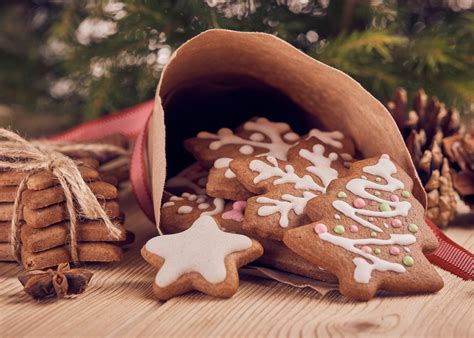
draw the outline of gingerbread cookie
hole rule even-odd
[[[279,160],[272,156],[261,156],[243,159],[235,159],[231,164],[231,168],[239,181],[245,188],[258,196],[248,199],[245,215],[244,229],[261,237],[281,240],[283,234],[286,229],[309,223],[309,219],[305,211],[308,201],[325,192],[330,182],[346,173],[345,162],[333,147],[321,143],[318,139],[311,137],[309,139],[300,141],[288,151],[288,161]]]
[[[149,263],[158,268],[153,289],[157,298],[165,300],[192,290],[198,290],[209,295],[220,297],[230,297],[237,291],[239,280],[237,268],[253,261],[263,254],[263,250],[260,244],[246,236],[222,231],[214,218],[209,215],[201,215],[188,230],[177,234],[158,236],[148,241],[142,250],[142,255]]]
[[[436,249],[437,241],[424,221],[424,208],[411,194],[413,183],[410,177],[386,155],[357,162],[352,165],[348,176],[333,181],[325,194],[309,202],[307,208],[308,215],[316,222],[286,232],[283,241],[289,248],[309,261],[336,275],[339,281],[341,293],[349,297],[360,300],[367,300],[373,297],[379,289],[408,293],[431,292],[438,291],[443,285],[443,281],[424,255]]]
[[[206,186],[208,178],[209,173],[207,169],[203,168],[199,163],[194,163],[173,177],[168,179],[165,184],[165,190],[170,193],[175,195],[179,195],[185,192],[195,194],[201,195],[206,194]]]

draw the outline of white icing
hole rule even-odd
[[[384,223],[384,227],[387,228],[389,228],[389,225],[386,223]]]
[[[206,199],[204,196],[200,196],[196,201],[196,203],[200,204],[198,203],[204,203]]]
[[[167,202],[162,205],[162,208],[170,207],[175,205],[175,202],[171,201]]]
[[[249,138],[251,139],[249,140],[256,141],[262,141],[266,138],[265,137],[263,134],[259,133],[254,133],[252,134],[251,134]]]
[[[361,198],[368,199],[380,203],[387,203],[392,209],[388,211],[384,211],[361,209],[356,208],[344,201],[338,200],[333,201],[332,205],[337,210],[358,223],[376,232],[382,232],[382,229],[376,225],[358,216],[361,215],[375,217],[381,217],[385,218],[399,216],[407,216],[412,205],[407,201],[395,201],[385,200],[370,193],[365,189],[372,189],[393,192],[398,189],[403,189],[405,185],[401,181],[391,176],[396,173],[396,167],[388,158],[380,158],[376,165],[364,167],[363,172],[383,177],[387,182],[387,184],[382,184],[363,179],[355,178],[349,181],[346,185],[346,189],[350,191]]]
[[[339,131],[334,131],[330,132],[322,131],[318,129],[311,129],[309,133],[308,134],[308,138],[311,137],[315,137],[324,143],[333,147],[341,149],[343,146],[342,142],[340,140],[344,139],[344,135]]]
[[[298,197],[288,194],[284,194],[281,196],[281,200],[272,199],[267,197],[259,197],[255,200],[259,203],[271,204],[273,205],[266,205],[259,208],[257,212],[259,216],[268,216],[276,213],[280,213],[280,218],[279,222],[280,226],[285,228],[288,227],[289,221],[289,215],[290,211],[294,211],[296,215],[301,215],[306,207],[307,202],[317,196],[309,191],[303,191],[303,197]]]
[[[227,169],[224,174],[225,177],[230,179],[231,178],[235,178],[236,176],[234,172],[229,168],[229,166],[230,162],[234,159],[228,158],[218,158],[214,163],[214,168],[219,169],[227,168]]]
[[[190,201],[194,201],[198,198],[197,197],[195,194],[192,194],[185,192],[181,195],[184,198],[188,199]]]
[[[412,250],[408,247],[404,247],[404,251],[407,251],[405,252],[410,253],[411,251]]]
[[[363,175],[360,177],[365,180],[367,180],[367,177]]]
[[[318,144],[314,145],[312,151],[305,149],[300,149],[299,155],[303,158],[311,162],[313,165],[306,168],[307,171],[315,175],[320,178],[325,188],[329,185],[330,182],[338,177],[338,172],[334,169],[330,167],[333,161],[337,160],[338,156],[337,154],[333,152],[328,155],[328,157],[324,157],[324,146]]]
[[[193,208],[193,207],[185,205],[181,206],[180,206],[177,211],[178,214],[188,214],[192,212]]]
[[[351,154],[347,153],[341,153],[340,155],[343,160],[347,161],[351,161],[353,158]]]
[[[202,210],[206,209],[210,207],[210,204],[208,203],[201,203],[198,205],[198,209]]]
[[[300,136],[297,134],[293,132],[290,132],[285,134],[284,133],[283,137],[286,141],[293,142],[299,140]]]
[[[237,234],[227,233],[221,230],[215,220],[209,216],[200,216],[192,225],[188,230],[177,234],[160,236],[150,239],[146,244],[147,251],[164,259],[164,263],[156,275],[155,282],[159,287],[165,287],[170,285],[186,273],[197,272],[206,280],[210,283],[215,284],[223,282],[227,275],[225,260],[226,256],[232,253],[248,249],[252,246],[252,241],[248,237]]]
[[[212,210],[202,213],[202,215],[208,215],[210,216],[215,215],[221,213],[224,209],[224,200],[221,198],[215,198],[213,201],[214,207],[216,207]]]
[[[183,200],[183,198],[181,197],[175,196],[171,196],[170,199],[170,201],[176,201]]]
[[[250,139],[246,139],[234,134],[229,128],[222,128],[215,134],[207,132],[200,132],[197,136],[198,138],[211,139],[216,140],[209,144],[209,149],[216,150],[228,144],[237,145],[248,145],[254,147],[267,149],[269,151],[263,155],[272,155],[279,159],[286,160],[287,158],[287,152],[292,145],[287,143],[282,139],[281,135],[290,130],[289,125],[285,123],[280,123],[272,122],[265,118],[259,118],[255,121],[251,121],[247,122],[243,125],[243,129],[250,131],[255,131],[267,136],[270,141],[269,143]]]
[[[254,148],[251,146],[247,145],[243,145],[243,146],[239,148],[239,152],[245,155],[249,155],[253,153],[254,152]]]
[[[337,214],[335,214],[334,217],[336,220],[340,220],[341,218],[341,216]]]
[[[354,271],[354,280],[359,283],[369,283],[373,270],[384,272],[385,271],[404,272],[407,270],[400,264],[387,261],[366,252],[355,246],[372,245],[391,245],[395,244],[402,245],[409,245],[416,242],[416,238],[410,234],[391,234],[389,239],[377,239],[373,238],[361,239],[351,239],[326,232],[318,235],[322,240],[327,241],[335,245],[342,247],[346,250],[363,257],[355,257],[353,261],[356,267]]]

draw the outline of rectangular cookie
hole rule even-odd
[[[18,186],[0,186],[0,203],[9,202],[14,202],[15,200],[18,188]]]
[[[69,215],[65,203],[60,203],[43,208],[39,209],[31,209],[27,207],[23,207],[23,217],[28,226],[35,228],[42,228],[69,219]],[[120,216],[120,210],[118,202],[114,200],[101,203],[105,211],[110,218],[115,218]]]
[[[0,203],[0,221],[11,221],[13,214],[13,203]]]
[[[42,229],[37,229],[24,225],[21,229],[21,239],[23,248],[27,251],[33,253],[44,251],[53,248],[64,245],[67,237],[69,236],[69,226],[68,222],[62,222]],[[103,223],[99,221],[88,221],[77,225],[77,240],[80,242],[97,242],[124,241],[126,238],[126,231],[122,224],[116,221],[113,222],[120,230],[120,238],[113,238]]]
[[[15,261],[15,259],[13,255],[12,256],[11,245],[10,243],[0,243],[0,261],[13,262]]]
[[[37,173],[30,176],[27,183],[27,188],[31,190],[42,190],[53,186],[58,184],[56,177],[49,171],[41,171]],[[86,182],[97,180],[99,178],[99,174],[98,170],[88,166],[84,165],[78,165],[78,169],[81,175]]]
[[[69,248],[65,246],[61,246],[38,253],[32,253],[22,249],[21,254],[22,261],[25,269],[43,269],[48,267],[57,266],[58,264],[72,261],[70,255]],[[123,256],[122,249],[119,247],[113,244],[102,242],[83,242],[78,247],[79,260],[82,262],[116,262],[121,260]]]
[[[18,186],[21,182],[27,175],[27,173],[25,172],[2,171],[1,171],[0,172],[0,187],[17,186]]]
[[[55,186],[41,190],[31,190],[29,189],[24,191],[22,197],[23,205],[31,209],[40,209],[51,205],[60,203],[65,201],[65,197],[63,189],[59,186]],[[88,185],[91,190],[98,199],[104,199],[109,200],[117,198],[118,193],[116,187],[106,182],[98,181],[88,182]]]
[[[7,221],[1,221],[0,224],[0,243],[9,243],[10,241],[11,226],[11,222]]]

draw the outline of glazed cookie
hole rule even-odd
[[[231,169],[235,174],[240,183],[248,190],[257,195],[248,199],[245,213],[244,230],[262,237],[281,240],[285,230],[308,223],[309,219],[305,211],[308,201],[325,192],[330,182],[346,173],[345,162],[335,148],[321,143],[318,139],[311,137],[307,140],[301,140],[288,151],[288,161],[280,160],[272,156],[260,156],[243,159],[235,159],[231,164]]]
[[[360,300],[367,300],[373,297],[379,289],[408,293],[435,292],[442,288],[443,281],[423,254],[435,251],[438,242],[424,221],[424,208],[411,194],[413,183],[410,177],[386,155],[357,162],[352,165],[348,176],[333,181],[325,194],[309,202],[307,209],[308,215],[315,222],[286,232],[283,241],[289,248],[309,261],[336,275],[339,281],[341,293],[349,297]]]
[[[152,265],[158,268],[153,288],[155,294],[158,299],[165,300],[193,290],[198,290],[206,294],[218,297],[231,297],[237,290],[239,282],[238,268],[255,260],[263,254],[263,250],[260,244],[246,236],[222,231],[214,218],[209,215],[201,215],[192,225],[189,229],[177,234],[159,236],[149,240],[142,249],[142,256]]]

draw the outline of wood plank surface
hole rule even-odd
[[[396,296],[379,297],[365,303],[359,303],[348,300],[335,291],[323,297],[311,289],[299,289],[273,281],[244,276],[237,294],[229,300],[215,299],[195,292],[162,303],[153,299],[151,286],[156,271],[142,260],[139,251],[145,241],[156,234],[155,228],[142,214],[130,193],[126,192],[122,198],[127,217],[127,227],[137,234],[136,242],[126,251],[124,261],[116,264],[94,264],[86,266],[95,272],[88,291],[74,299],[35,301],[24,294],[16,276],[22,271],[15,263],[0,263],[0,337],[23,336],[176,336],[180,337],[199,336],[229,336],[250,337],[254,336],[385,337],[474,337],[474,283],[464,281],[445,271],[438,269],[445,282],[445,287],[437,294],[406,297]],[[472,226],[467,228],[451,228],[446,232],[451,238],[472,252],[474,248],[474,231]]]

